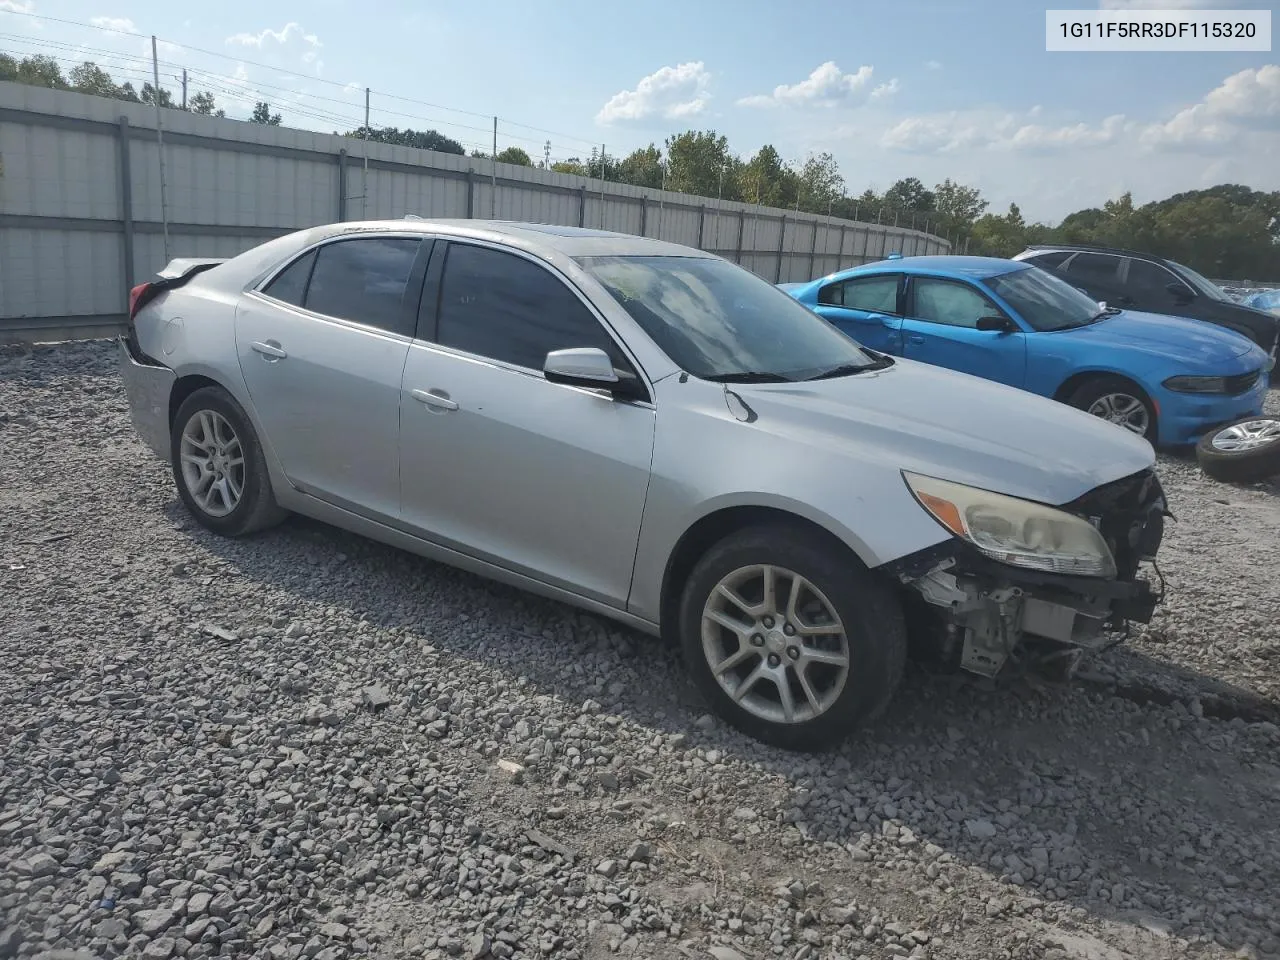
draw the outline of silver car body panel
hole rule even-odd
[[[685,376],[574,257],[626,255],[712,257],[702,252],[654,240],[530,225],[468,221],[382,221],[317,227],[277,239],[197,275],[140,310],[134,326],[141,349],[173,372],[123,360],[137,430],[159,456],[167,454],[168,392],[176,379],[197,376],[219,383],[243,406],[259,434],[280,506],[463,568],[656,631],[668,563],[679,541],[698,521],[731,507],[769,508],[802,517],[841,539],[871,568],[950,540],[950,535],[919,507],[900,476],[904,469],[1050,504],[1064,504],[1100,485],[1151,467],[1155,456],[1147,441],[1072,408],[983,380],[902,359],[883,371],[805,383],[719,385]],[[326,240],[361,233],[399,233],[494,244],[540,260],[574,288],[635,362],[654,402],[618,401],[599,391],[554,384],[530,371],[293,308],[254,292],[298,254]],[[289,356],[277,362],[251,345],[276,341]]]

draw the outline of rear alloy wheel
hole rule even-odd
[[[220,387],[206,387],[195,391],[182,403],[174,419],[171,436],[172,468],[179,494],[188,510],[201,525],[224,536],[237,537],[261,530],[280,521],[285,514],[276,504],[261,446],[249,420],[237,403]]]
[[[858,723],[881,712],[898,684],[905,660],[906,642],[901,610],[895,596],[848,553],[784,525],[746,529],[717,544],[698,563],[688,581],[681,606],[680,627],[686,661],[697,685],[715,708],[731,725],[764,742],[791,749],[821,749],[844,739]]]
[[[1197,460],[1203,472],[1214,479],[1227,482],[1258,482],[1280,473],[1280,418],[1267,416],[1254,416],[1241,419],[1206,433],[1197,444]]]
[[[1100,377],[1083,383],[1068,399],[1069,404],[1145,438],[1154,444],[1156,437],[1156,416],[1150,401],[1135,385],[1120,377]]]

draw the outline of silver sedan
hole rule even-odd
[[[1164,505],[1147,441],[1074,409],[999,385],[866,350],[772,285],[724,259],[680,245],[597,231],[529,224],[408,220],[325,225],[273,240],[230,260],[174,260],[156,279],[133,289],[121,360],[136,430],[171,466],[180,498],[199,523],[224,536],[250,535],[296,512],[601,614],[681,643],[694,681],[724,718],[762,741],[798,749],[826,746],[886,707],[903,671],[909,631],[966,669],[990,676],[1021,651],[1074,656],[1129,620],[1148,620],[1158,598],[1137,571],[1158,549]]]

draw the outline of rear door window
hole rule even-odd
[[[1120,258],[1115,256],[1089,253],[1079,253],[1070,262],[1067,269],[1070,274],[1083,280],[1089,280],[1114,283],[1117,278]]]
[[[304,302],[305,308],[328,316],[352,321],[395,333],[410,334],[420,289],[410,290],[410,275],[422,241],[416,238],[400,237],[363,237],[329,243],[319,248]]]
[[[870,277],[855,278],[829,285],[820,291],[819,302],[823,305],[836,306],[873,313],[898,315],[898,292],[900,284],[900,275],[879,275]]]

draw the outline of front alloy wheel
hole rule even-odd
[[[850,665],[848,641],[843,624],[828,599],[804,577],[783,567],[761,564],[739,568],[722,578],[705,604],[702,619],[702,650],[720,687],[746,711],[767,722],[792,724],[812,720],[826,712],[837,700],[846,683]]]
[[[679,608],[679,636],[690,675],[714,709],[732,725],[765,743],[797,750],[820,750],[842,740],[860,723],[879,714],[888,703],[900,679],[907,654],[902,608],[890,585],[869,571],[849,549],[817,532],[780,522],[743,529],[712,546],[694,566],[685,584]]]

